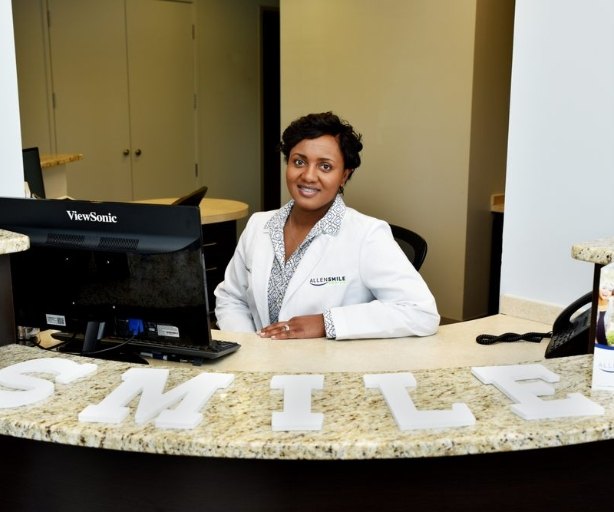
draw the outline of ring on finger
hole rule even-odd
[[[290,330],[289,324],[284,324],[284,329],[286,332]]]

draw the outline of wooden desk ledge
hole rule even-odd
[[[64,153],[60,154],[41,154],[40,158],[41,162],[41,168],[47,168],[62,165],[69,163],[78,161],[83,159],[83,154],[77,153]]]
[[[210,224],[236,220],[246,217],[249,212],[249,206],[245,203],[240,201],[228,199],[210,198],[206,197],[200,202],[201,218],[202,224]],[[134,201],[138,203],[159,204],[172,204],[176,198],[168,198],[155,198],[138,200]]]

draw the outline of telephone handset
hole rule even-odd
[[[551,358],[562,357],[585,354],[588,352],[589,342],[589,330],[591,319],[591,308],[585,308],[586,305],[591,304],[593,293],[589,292],[576,300],[563,310],[553,324],[551,339],[546,349],[545,358]]]

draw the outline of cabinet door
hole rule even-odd
[[[55,107],[54,111],[58,152],[77,152],[85,154],[79,165],[68,166],[68,194],[76,198],[119,201],[137,199],[180,196],[196,188],[199,183],[195,170],[196,161],[194,43],[192,35],[193,3],[162,0],[48,0],[50,15],[50,43]]]
[[[84,153],[84,159],[77,165],[67,166],[69,195],[79,198],[103,200],[132,200],[132,184],[130,166],[130,157],[123,154],[129,147],[129,109],[126,62],[126,42],[124,0],[48,0],[50,19],[50,47],[55,109],[54,110],[57,151]]]
[[[134,199],[181,196],[199,186],[195,170],[196,155],[195,146],[195,88],[193,22],[193,4],[186,2],[155,0],[127,0],[126,9],[132,154],[132,168]]]

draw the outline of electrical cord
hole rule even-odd
[[[93,356],[95,355],[118,350],[131,342],[136,338],[133,336],[120,343],[105,348],[92,351],[83,352],[79,355],[89,356]]]
[[[66,354],[88,356],[94,356],[98,354],[102,354],[119,350],[120,349],[134,340],[135,336],[134,335],[122,342],[101,349],[83,352],[75,351],[67,351]],[[56,352],[63,347],[79,339],[74,332],[71,337],[71,338],[56,344],[50,347],[43,346],[39,337],[34,338],[33,345],[31,345],[42,350]]]
[[[552,337],[552,331],[546,333],[530,332],[524,334],[510,333],[506,333],[499,335],[481,334],[476,337],[476,343],[484,345],[490,345],[501,342],[506,342],[527,341],[537,343],[541,342],[544,338],[548,338]]]

